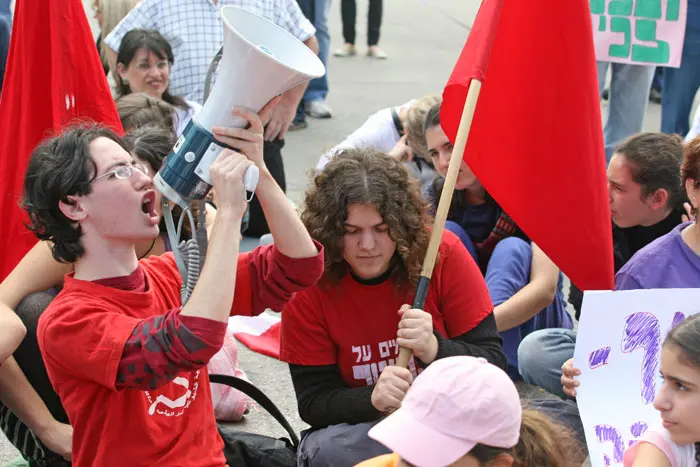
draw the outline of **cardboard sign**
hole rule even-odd
[[[660,289],[607,292],[585,292],[574,357],[574,365],[581,370],[580,387],[577,391],[577,401],[586,436],[592,467],[622,465],[624,451],[649,428],[660,426],[660,416],[653,406],[653,400],[662,383],[659,371],[659,361],[662,344],[670,330],[688,316],[700,312],[700,289]]]
[[[687,0],[591,0],[591,8],[596,54],[598,60],[602,61],[633,64],[642,64],[671,67],[680,67],[687,16]]]

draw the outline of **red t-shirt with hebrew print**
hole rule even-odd
[[[348,274],[337,284],[319,283],[299,293],[286,305],[282,314],[281,347],[281,359],[292,364],[316,366],[337,364],[344,381],[350,387],[360,387],[375,384],[383,368],[394,364],[398,354],[396,339],[399,321],[398,311],[402,304],[413,304],[414,290],[398,291],[395,283],[389,279],[377,285],[362,284]],[[446,338],[456,337],[471,330],[494,310],[482,273],[459,239],[449,231],[445,231],[439,251],[440,258],[434,270],[424,309],[433,316],[433,328]],[[415,364],[412,359],[409,368],[416,375]]]

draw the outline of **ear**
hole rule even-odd
[[[649,197],[651,204],[651,209],[657,209],[664,208],[667,204],[670,196],[667,190],[663,188],[658,188],[655,192],[650,194]]]
[[[687,196],[693,208],[696,209],[699,207],[700,199],[698,195],[698,190],[696,187],[696,181],[693,179],[687,179],[685,183],[685,188]]]
[[[120,79],[125,80],[126,78],[125,76],[128,68],[122,63],[117,63],[117,72],[120,78]]]
[[[59,201],[59,208],[64,215],[69,219],[75,222],[78,222],[83,220],[87,217],[87,213],[84,208],[78,197],[72,196],[68,196],[69,202]]]

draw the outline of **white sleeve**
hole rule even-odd
[[[126,33],[134,29],[154,29],[158,30],[157,24],[158,12],[160,0],[141,0],[104,39],[104,43],[117,53],[121,45],[121,42]]]
[[[281,8],[277,9],[277,13],[275,16],[275,23],[302,41],[305,41],[315,35],[316,30],[312,23],[305,17],[296,0],[282,0]]]

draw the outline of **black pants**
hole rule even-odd
[[[280,186],[286,193],[286,182],[284,168],[281,151],[285,144],[284,139],[278,139],[270,142],[265,141],[264,146],[264,161],[272,176]],[[243,233],[247,236],[258,237],[269,232],[269,228],[260,204],[256,195],[249,204],[249,220],[248,227]]]
[[[369,0],[367,43],[368,46],[374,46],[378,44],[380,35],[380,30],[382,18],[382,10],[383,0]],[[341,15],[343,26],[343,32],[345,43],[355,44],[356,38],[356,32],[355,28],[356,18],[356,0],[341,0]]]

